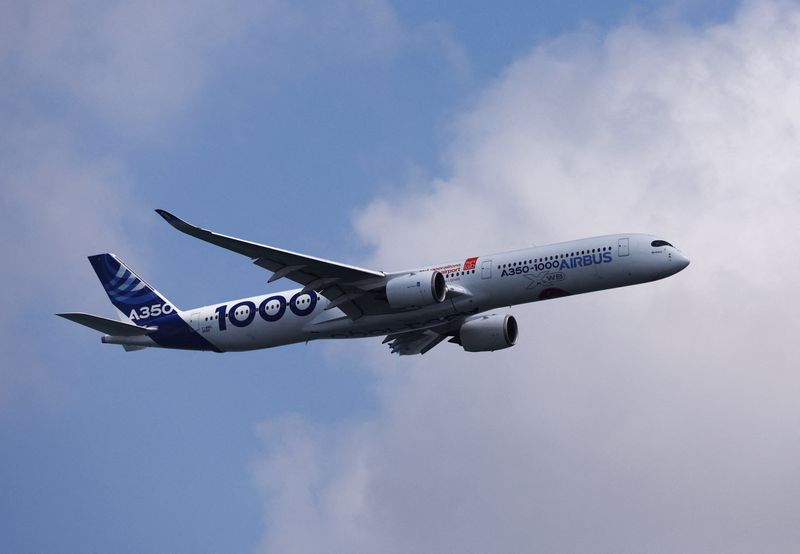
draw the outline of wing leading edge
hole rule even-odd
[[[193,225],[162,209],[155,211],[170,224],[181,232],[248,257],[257,265],[272,272],[269,282],[282,278],[286,278],[302,285],[306,291],[315,290],[333,302],[330,307],[338,307],[349,317],[354,319],[366,314],[385,313],[392,311],[381,295],[370,292],[383,287],[386,275],[382,272],[352,266],[301,254],[216,233]]]

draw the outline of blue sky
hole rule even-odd
[[[400,433],[411,449],[443,462],[454,459],[434,446],[458,426],[449,417],[457,410],[492,437],[517,426],[490,417],[476,391],[462,391],[462,379],[479,378],[480,364],[452,374],[466,354],[446,348],[429,362],[406,365],[372,344],[312,344],[244,354],[217,355],[153,350],[128,354],[102,344],[92,332],[51,316],[57,311],[84,310],[108,316],[113,313],[85,257],[105,250],[118,254],[181,308],[281,289],[245,259],[176,233],[151,211],[160,207],[224,233],[345,262],[391,269],[477,248],[512,247],[647,224],[688,241],[704,233],[664,212],[636,220],[603,193],[594,207],[546,225],[560,203],[594,195],[593,168],[624,168],[615,177],[634,180],[658,162],[646,157],[626,171],[626,148],[616,137],[593,143],[609,121],[634,134],[625,122],[682,105],[663,103],[658,83],[649,91],[657,108],[639,114],[622,109],[570,136],[566,111],[548,115],[546,98],[577,98],[575,113],[592,114],[621,63],[676,67],[687,53],[726,48],[725,33],[761,40],[781,7],[744,9],[734,2],[468,2],[446,3],[341,0],[331,3],[239,3],[225,10],[211,3],[4,3],[0,47],[3,188],[2,225],[6,281],[2,325],[5,366],[0,374],[0,551],[315,551],[301,531],[332,539],[330,545],[377,551],[393,534],[339,534],[345,526],[324,507],[353,499],[346,485],[370,459],[404,459],[410,452],[381,446],[373,434],[398,429],[397,414],[426,414],[430,419],[405,421],[443,433],[426,439]],[[521,137],[540,122],[551,140],[584,149],[573,174],[540,173],[554,184],[524,203],[498,184],[525,160],[494,167],[484,158],[500,160],[516,143],[488,139],[518,125]],[[550,367],[601,390],[573,389],[547,371],[536,373],[536,385],[613,422],[626,409],[636,415],[641,406],[617,407],[585,365],[553,360]],[[714,157],[701,152],[687,167],[670,161],[684,127],[662,127],[665,142],[644,142],[667,161],[633,189],[663,195],[698,167]],[[720,236],[733,217],[755,217],[777,198],[795,203],[797,194],[778,184],[769,196],[750,198],[723,214],[707,236]],[[644,391],[693,389],[667,371],[650,382],[621,370],[609,375]],[[653,318],[651,293],[636,291],[627,333],[639,333]],[[542,444],[564,446],[555,427],[590,433],[592,428],[558,419],[538,422]],[[459,213],[499,212],[507,207],[508,219],[459,231]],[[421,545],[438,550],[470,544],[443,540],[410,517],[398,529],[420,529]],[[455,483],[473,482],[496,467],[491,458],[456,473]],[[752,330],[731,326],[731,332],[708,341],[708,358]],[[457,403],[441,413],[430,407],[460,392],[485,411],[475,413]],[[366,502],[401,485],[374,471]],[[659,303],[661,332],[681,326],[681,311]],[[606,322],[571,299],[561,305],[598,327]],[[510,379],[508,387],[485,392],[488,406],[519,390]],[[714,275],[738,275],[728,262],[712,257]],[[772,286],[774,276],[750,273],[746,286]],[[532,358],[495,357],[499,372]],[[632,490],[642,484],[622,478],[627,461],[608,470]],[[761,136],[757,127],[734,127],[727,136]],[[620,56],[632,44],[653,55],[642,59]],[[489,550],[513,550],[522,543],[478,543]],[[713,421],[725,421],[726,405],[708,407]],[[471,192],[498,205],[460,203]],[[554,62],[578,69],[562,82]],[[702,537],[684,547],[725,544]],[[404,474],[410,492],[426,481]],[[457,452],[481,459],[480,444]],[[535,110],[516,110],[529,92]],[[702,198],[731,197],[709,186]],[[437,230],[432,205],[447,214]],[[560,318],[554,304],[535,313]],[[427,245],[431,232],[440,233],[444,243]],[[764,107],[745,94],[739,105]],[[469,181],[498,178],[497,188]],[[687,470],[686,489],[702,471]],[[772,419],[752,430],[769,434]],[[588,189],[568,185],[577,174]],[[776,377],[775,389],[796,388]],[[613,432],[636,426],[625,418]],[[783,175],[795,175],[796,167],[787,161]],[[594,296],[586,308],[605,309]],[[754,305],[751,320],[767,317]],[[717,138],[697,141],[698,152]],[[631,511],[648,511],[628,498]],[[579,458],[565,453],[565,467]],[[556,537],[544,549],[559,550]],[[538,202],[555,209],[536,212]]]

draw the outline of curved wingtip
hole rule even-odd
[[[192,227],[190,224],[171,213],[165,210],[161,209],[155,209],[155,212],[159,214],[164,220],[177,229],[184,231],[187,229]]]
[[[161,209],[155,209],[155,212],[158,214],[168,222],[172,223],[172,221],[180,219],[173,214],[165,210]]]

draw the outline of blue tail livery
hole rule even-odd
[[[90,262],[113,304],[127,319],[138,325],[144,325],[164,315],[167,315],[177,310],[172,304],[113,254],[106,253],[88,257]]]
[[[136,350],[151,346],[180,349],[222,351],[206,340],[183,317],[181,312],[161,294],[140,277],[113,254],[107,253],[88,257],[110,300],[120,313],[124,322],[120,323],[98,316],[73,312],[57,314],[65,318],[107,334],[102,338],[104,343],[121,344],[128,350]]]

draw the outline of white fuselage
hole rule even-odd
[[[461,261],[397,273],[401,275],[415,271],[438,270],[445,276],[449,291],[446,301],[398,313],[368,315],[355,319],[348,318],[337,308],[325,309],[331,302],[314,292],[304,293],[299,289],[245,298],[180,312],[181,318],[206,340],[220,351],[241,351],[259,349],[324,338],[353,338],[388,335],[439,326],[453,320],[502,307],[654,281],[674,274],[688,265],[688,259],[672,246],[652,247],[652,235],[626,234],[603,236],[482,256]],[[125,343],[157,346],[147,336],[134,339],[127,339]]]

